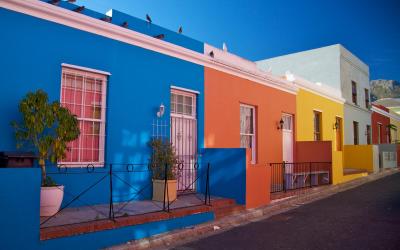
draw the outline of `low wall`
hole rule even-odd
[[[378,171],[379,167],[378,151],[378,147],[375,145],[344,145],[344,168],[349,168],[354,169],[365,170],[369,172],[374,172]]]
[[[247,149],[246,154],[246,190],[247,188],[246,197],[246,208],[254,208],[266,205],[270,203],[271,181],[271,168],[265,163],[251,164],[251,150]]]
[[[332,162],[332,142],[330,141],[297,141],[296,144],[296,152],[295,154],[296,160],[294,161],[299,162]]]
[[[395,144],[379,144],[378,146],[377,144],[379,155],[379,168],[393,168],[397,167],[397,156],[398,158],[397,151],[397,145]]]
[[[211,195],[235,199],[238,204],[246,204],[246,149],[240,148],[207,148],[201,150],[201,157],[198,171],[199,179],[197,189],[198,192],[205,193],[205,181],[206,183],[205,173],[208,161],[210,164],[210,191]]]
[[[214,214],[210,212],[191,215],[174,219],[154,222],[145,224],[123,227],[116,229],[102,231],[74,236],[55,239],[50,240],[40,241],[40,219],[39,215],[40,211],[40,170],[37,168],[17,168],[6,169],[0,168],[0,212],[3,216],[2,221],[0,225],[1,229],[0,239],[1,243],[1,249],[28,249],[32,250],[41,249],[98,249],[103,248],[117,244],[121,244],[129,240],[142,238],[172,230],[186,227],[206,222],[214,219]]]

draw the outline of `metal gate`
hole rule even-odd
[[[177,177],[178,192],[191,192],[195,191],[196,187],[195,181],[197,177],[197,131],[196,106],[196,95],[191,93],[176,90],[172,90],[171,95],[171,121],[170,128],[171,142],[175,150],[176,155],[178,156]]]

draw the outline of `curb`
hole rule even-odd
[[[333,186],[317,187],[303,195],[283,199],[262,207],[246,210],[240,213],[217,220],[187,228],[172,231],[151,237],[127,242],[127,243],[107,248],[111,250],[129,250],[158,249],[170,248],[213,235],[218,234],[231,229],[235,227],[245,225],[252,222],[263,220],[270,217],[296,208],[309,203],[326,198],[338,193],[355,188],[362,185],[385,177],[399,172],[400,170],[396,168],[383,171],[353,180],[345,183],[341,183]]]

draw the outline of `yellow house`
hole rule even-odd
[[[314,83],[288,73],[285,77],[294,83],[299,89],[297,96],[296,121],[296,141],[332,141],[332,180],[333,184],[339,183],[367,175],[363,173],[345,173],[343,166],[344,157],[343,156],[343,133],[344,101],[339,91],[321,83]]]
[[[396,143],[400,142],[400,119],[399,114],[389,108],[389,111],[392,116],[390,116],[390,120],[391,128],[390,130],[391,134],[391,143]]]

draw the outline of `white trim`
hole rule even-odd
[[[201,93],[198,91],[185,88],[172,85],[171,86],[170,88],[174,90],[178,90],[191,93],[196,94],[197,94],[197,95]]]
[[[99,74],[103,75],[107,75],[109,76],[112,74],[109,72],[103,71],[90,68],[80,66],[64,63],[62,63],[61,66],[64,67],[74,69],[83,70],[81,71],[86,71]]]
[[[312,110],[320,113],[323,113],[323,111],[318,109],[314,109]]]
[[[294,79],[293,83],[299,88],[303,89],[312,93],[326,98],[330,100],[338,103],[343,104],[345,103],[345,99],[341,97],[341,93],[339,92],[335,89],[327,85],[321,84],[323,85],[318,85],[315,83],[298,76],[291,73],[285,75],[285,78],[288,80],[289,77],[294,77]]]
[[[253,120],[253,125],[252,130],[253,128],[253,134],[241,133],[240,131],[240,136],[244,135],[245,136],[251,136],[251,142],[253,146],[251,149],[252,156],[251,163],[252,164],[256,164],[257,162],[257,133],[256,128],[257,130],[256,119],[256,106],[252,106],[247,104],[244,104],[240,103],[240,107],[243,107],[248,108],[252,110]],[[239,114],[240,116],[242,115],[240,114]]]
[[[293,94],[297,94],[297,87],[285,80],[271,75],[272,74],[257,72],[258,73],[251,72],[218,62],[209,56],[191,50],[141,33],[110,23],[75,12],[52,5],[45,2],[34,0],[0,0],[0,7],[8,9],[74,28],[102,36],[153,51],[177,58],[200,65],[211,68],[233,75],[250,80],[254,82],[287,92]]]
[[[383,110],[372,105],[371,110],[371,111],[382,115],[397,121],[400,122],[400,117],[385,111],[386,110]]]

